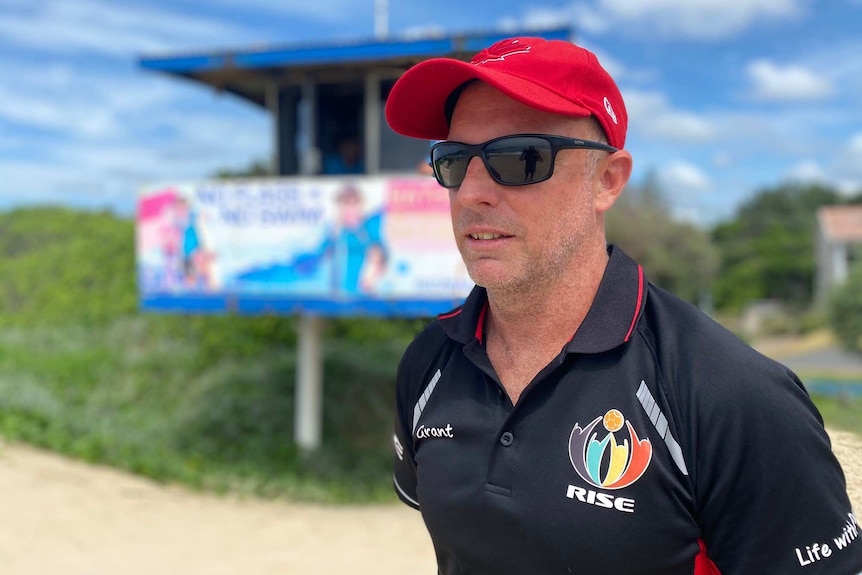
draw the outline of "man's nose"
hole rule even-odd
[[[481,158],[477,156],[471,159],[466,171],[464,179],[461,185],[457,190],[457,198],[460,203],[465,206],[472,206],[480,204],[496,205],[499,199],[498,192],[499,184],[493,179]]]

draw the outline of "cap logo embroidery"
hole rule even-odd
[[[489,62],[504,61],[507,57],[520,54],[526,54],[530,52],[532,47],[527,45],[521,45],[519,40],[509,40],[500,42],[490,47],[479,54],[471,60],[471,64],[476,65],[482,65]]]
[[[609,100],[606,96],[604,99],[604,105],[605,109],[615,124],[619,124],[618,123],[617,117]]]

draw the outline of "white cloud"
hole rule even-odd
[[[113,205],[125,209],[132,205],[138,189],[146,182],[178,179],[201,179],[221,167],[241,167],[270,153],[272,146],[269,116],[262,110],[233,97],[210,94],[203,88],[127,68],[96,66],[83,67],[50,59],[41,67],[33,67],[22,60],[4,60],[4,74],[0,76],[0,122],[7,137],[0,137],[0,171],[3,175],[2,209],[12,202],[73,204],[93,207]],[[13,139],[20,134],[19,125],[30,135],[22,136],[16,146]]]
[[[5,190],[14,190],[15,194],[7,193],[0,196],[0,209],[25,204],[38,204],[47,203],[64,204],[68,203],[71,194],[70,183],[75,188],[91,189],[99,185],[98,178],[90,176],[89,181],[80,181],[83,174],[71,168],[62,169],[58,166],[47,166],[43,161],[18,161],[1,159],[0,164],[0,170],[3,174]],[[38,173],[38,177],[33,176]]]
[[[542,7],[531,7],[524,15],[524,25],[529,28],[550,28],[570,24],[572,20],[569,9],[565,8],[561,9]]]
[[[858,179],[844,179],[837,181],[834,185],[838,192],[848,197],[859,197],[862,193],[862,178]]]
[[[443,27],[435,25],[421,25],[419,26],[415,26],[409,27],[399,32],[398,34],[410,39],[441,37],[445,36],[446,31]]]
[[[807,160],[793,166],[788,172],[786,178],[792,181],[807,182],[824,182],[828,179],[823,168],[817,161]]]
[[[856,134],[851,137],[847,148],[861,160],[862,160],[862,132]],[[859,163],[862,164],[862,162]]]
[[[331,23],[355,21],[358,15],[373,15],[374,5],[373,0],[324,0],[326,2],[302,0],[280,0],[276,2],[269,0],[243,0],[244,9],[251,8],[257,10],[264,14],[277,14],[281,17],[288,16],[298,17],[325,23]],[[230,9],[236,9],[238,0],[216,0],[216,3]]]
[[[561,11],[571,17],[581,29],[596,34],[625,31],[638,36],[651,36],[660,35],[666,38],[683,38],[705,40],[713,40],[731,37],[762,21],[784,20],[799,17],[812,0],[598,0],[590,4],[575,2]]]
[[[788,102],[793,101],[807,101],[820,100],[830,97],[834,92],[834,88],[829,80],[804,67],[796,65],[780,66],[770,61],[761,59],[748,64],[747,73],[753,84],[752,89],[752,96],[759,100]]]
[[[713,156],[711,161],[713,166],[719,168],[725,168],[731,165],[734,160],[732,155],[728,152],[723,150],[715,153]]]
[[[73,67],[63,62],[49,61],[41,67],[36,67],[14,60],[7,60],[5,67],[6,74],[0,76],[0,118],[12,123],[64,135],[91,138],[102,138],[127,134],[131,125],[147,122],[146,112],[163,105],[175,104],[186,91],[179,85],[169,86],[142,72],[137,73],[127,70]]]
[[[657,175],[661,190],[667,190],[673,197],[700,194],[710,189],[712,184],[709,178],[701,169],[694,165],[683,161],[676,161],[668,164],[659,169]]]
[[[608,31],[612,26],[611,19],[601,11],[585,3],[574,3],[571,8],[571,12],[572,20],[577,23],[579,29],[587,33],[596,34],[602,34]]]
[[[839,156],[837,160],[837,171],[843,176],[858,179],[862,179],[862,132],[858,132],[850,137]]]
[[[3,197],[3,202],[28,203],[71,203],[93,207],[116,206],[123,212],[129,211],[140,188],[149,183],[182,180],[199,180],[224,167],[240,168],[257,159],[265,159],[271,149],[268,126],[263,122],[233,120],[217,114],[186,114],[160,109],[153,112],[153,121],[172,126],[178,131],[174,136],[153,142],[153,136],[143,137],[141,125],[131,126],[126,138],[103,143],[78,139],[66,144],[54,142],[45,157],[24,159],[2,158],[0,164],[4,189],[16,192]]]
[[[136,53],[160,50],[193,49],[253,38],[252,31],[231,23],[191,16],[172,10],[121,4],[99,0],[49,0],[21,9],[0,11],[0,43],[60,54],[85,52],[124,58]]]
[[[862,91],[862,41],[857,37],[847,37],[838,35],[832,42],[819,46],[815,51],[806,51],[804,59],[800,60],[797,65],[809,71],[816,71],[817,77],[833,86],[839,96],[848,96],[857,98],[860,102],[859,96]]]
[[[829,163],[825,165],[813,160],[805,160],[792,167],[786,174],[786,178],[792,181],[819,183],[833,187],[843,194],[859,194],[862,190],[862,131],[850,137],[843,149],[836,158],[830,158]]]
[[[671,141],[697,143],[710,141],[714,138],[715,129],[709,120],[703,116],[681,110],[673,109],[663,94],[656,92],[630,91],[624,92],[624,98],[628,112],[630,128],[642,133],[645,138],[661,138]]]
[[[823,153],[834,157],[836,145],[830,132],[852,119],[848,116],[834,111],[830,106],[802,106],[778,113],[773,109],[748,109],[744,107],[726,105],[705,110],[694,117],[709,126],[708,138],[697,139],[690,136],[688,142],[714,144],[721,147],[714,153],[720,161],[723,155],[731,152],[734,165],[747,162],[750,158],[766,154],[773,158],[781,156],[797,162],[802,158],[819,158]],[[658,107],[657,118],[648,117],[648,125],[663,118]],[[652,108],[645,108],[648,113]],[[648,132],[643,136],[650,137]]]
[[[601,65],[616,82],[619,83],[624,80],[632,77],[632,72],[619,60],[612,57],[600,48],[594,47],[587,44],[581,44],[586,48],[595,54]]]

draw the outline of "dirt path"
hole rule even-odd
[[[434,573],[433,552],[419,514],[401,505],[337,508],[260,501],[237,501],[165,487],[114,470],[82,464],[24,446],[0,444],[0,563],[3,575],[155,575],[211,575],[228,574],[261,575],[294,573],[382,575]],[[855,509],[862,512],[862,439],[847,433],[833,433],[833,445],[844,467]]]
[[[435,566],[433,552],[419,514],[403,505],[339,508],[251,500],[237,501],[166,487],[107,468],[86,465],[27,447],[0,446],[0,572],[4,575],[193,575],[344,574],[377,574],[432,573]]]

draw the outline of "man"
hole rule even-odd
[[[328,175],[347,174],[364,174],[365,172],[362,150],[358,134],[354,133],[350,133],[340,137],[337,141],[334,152],[325,156],[323,164],[323,173]]]
[[[524,168],[525,176],[524,181],[528,182],[533,180],[535,176],[536,166],[538,162],[543,162],[543,159],[534,146],[528,146],[521,154],[519,159],[524,161]]]
[[[302,254],[292,263],[292,267],[312,274],[324,258],[332,258],[332,271],[331,286],[334,294],[343,295],[372,294],[376,288],[377,283],[385,271],[386,254],[383,233],[382,213],[378,211],[366,215],[361,191],[353,184],[346,184],[336,195],[337,212],[320,247],[313,254]]]
[[[797,378],[784,367],[756,353],[696,309],[646,281],[642,268],[605,240],[604,215],[627,185],[633,161],[624,148],[627,118],[620,92],[592,53],[567,42],[516,37],[491,46],[466,63],[447,59],[428,60],[407,71],[391,90],[386,111],[389,124],[402,135],[445,140],[432,147],[432,165],[439,183],[449,189],[454,237],[476,287],[461,308],[438,317],[407,349],[398,371],[394,483],[400,499],[421,511],[436,550],[439,574],[506,574],[607,573],[618,575],[858,574],[862,569],[862,547],[840,467],[834,457],[820,417]],[[526,183],[523,152],[532,146],[543,160]]]

